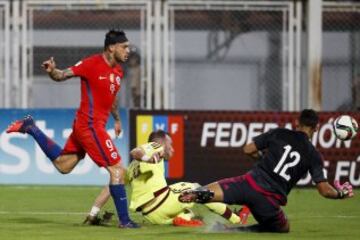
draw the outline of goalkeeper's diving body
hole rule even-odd
[[[258,224],[248,226],[228,227],[218,225],[218,231],[242,231],[265,232],[273,232],[286,233],[290,230],[288,221],[281,207],[286,204],[287,196],[298,181],[308,172],[309,172],[319,192],[323,197],[333,199],[343,199],[353,196],[352,186],[347,182],[341,186],[337,180],[333,188],[328,182],[324,172],[323,161],[319,153],[311,143],[310,139],[318,128],[318,115],[314,110],[308,109],[304,109],[301,113],[297,123],[297,130],[291,130],[280,128],[275,129],[262,134],[254,138],[254,141],[244,146],[244,153],[251,155],[255,154],[259,151],[265,151],[259,163],[250,171],[244,175],[220,180],[195,190],[186,191],[181,194],[179,200],[183,202],[197,202],[206,204],[210,202],[223,202],[227,204],[246,204],[250,209],[253,216],[257,220]]]
[[[178,200],[180,193],[184,191],[198,188],[200,185],[196,183],[180,182],[172,185],[168,185],[165,178],[164,159],[170,159],[174,151],[171,138],[167,133],[161,130],[157,130],[150,134],[148,143],[133,149],[130,153],[131,157],[134,159],[128,167],[125,182],[130,185],[130,204],[129,208],[134,211],[141,212],[145,219],[152,224],[172,224],[176,226],[199,226],[204,225],[202,221],[195,218],[191,210],[195,203],[183,203]],[[234,224],[243,223],[240,217],[229,209],[225,203],[207,203],[206,207],[225,218],[230,222]],[[108,197],[106,186],[96,200],[93,207],[92,212],[88,215],[87,220],[90,224],[99,222],[97,215],[100,209],[105,203]],[[245,206],[241,213],[245,220],[248,210]]]

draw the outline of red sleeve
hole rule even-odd
[[[88,73],[88,69],[92,69],[89,66],[90,62],[91,62],[89,58],[85,59],[84,59],[78,62],[73,66],[70,67],[70,68],[73,72],[75,76],[83,77],[86,78],[86,76]]]

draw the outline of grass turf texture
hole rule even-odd
[[[203,215],[207,226],[199,228],[194,228],[163,226],[153,226],[144,222],[140,214],[132,213],[132,218],[143,225],[141,229],[118,229],[116,220],[112,221],[109,227],[101,227],[81,225],[92,204],[95,197],[100,191],[100,187],[69,187],[47,186],[14,186],[0,185],[0,239],[9,240],[30,240],[35,239],[39,240],[76,239],[81,240],[104,239],[108,240],[117,239],[139,240],[154,239],[158,240],[162,239],[171,240],[232,239],[287,239],[358,239],[360,235],[360,198],[356,195],[360,193],[356,190],[354,199],[344,200],[328,200],[323,198],[313,189],[294,189],[290,195],[288,205],[285,210],[290,220],[291,230],[290,234],[228,233],[216,233],[208,231],[209,225],[216,221],[222,221],[221,217],[209,212],[204,206],[195,207],[195,213]],[[109,202],[104,209],[114,211],[113,203]],[[250,223],[255,221],[250,217]]]

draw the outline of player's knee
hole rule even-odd
[[[124,181],[124,177],[126,172],[124,168],[123,168],[121,164],[117,164],[109,167],[108,168],[110,174],[111,182],[114,184],[123,183]]]
[[[282,228],[281,230],[283,230],[280,232],[285,233],[289,233],[290,231],[290,226],[288,222],[286,222],[286,223]]]
[[[56,167],[59,173],[64,174],[68,174],[70,173],[72,169],[60,164],[56,164],[58,165],[55,164],[55,168]]]
[[[80,160],[77,155],[62,155],[53,161],[53,163],[57,170],[62,174],[67,174],[71,172]]]
[[[290,226],[288,221],[285,221],[284,223],[280,225],[275,228],[275,232],[282,233],[289,233],[290,231]]]
[[[64,174],[68,174],[72,171],[69,169],[62,169],[58,168],[59,173]]]
[[[125,168],[120,164],[115,164],[117,165],[109,166],[108,168],[111,174],[119,174],[124,175],[125,173]]]
[[[60,161],[58,159],[54,161],[53,162],[53,163],[55,167],[58,171],[58,172],[62,174],[66,174],[70,173],[72,169],[69,168]]]

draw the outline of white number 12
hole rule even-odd
[[[286,173],[287,169],[295,166],[299,163],[300,159],[301,158],[299,153],[296,151],[291,151],[292,147],[289,145],[285,145],[287,146],[284,146],[285,151],[282,156],[280,160],[276,166],[273,171],[278,174],[286,180],[288,181],[291,179],[290,175],[289,175]],[[287,163],[284,165],[286,159],[289,154],[290,154],[290,159],[295,159],[291,162]],[[281,167],[282,169],[280,172]]]

